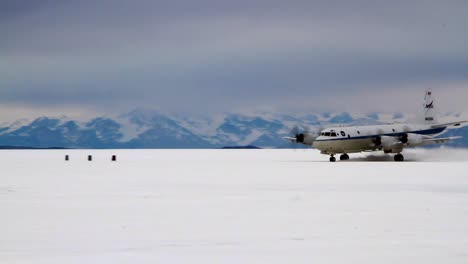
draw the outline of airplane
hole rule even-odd
[[[349,153],[354,153],[378,151],[382,151],[387,154],[394,153],[394,160],[398,162],[404,161],[404,157],[402,153],[404,148],[413,147],[430,144],[441,144],[462,137],[448,137],[440,138],[436,137],[449,128],[460,127],[462,123],[468,122],[468,120],[445,123],[438,123],[434,104],[434,99],[432,91],[428,90],[425,94],[424,110],[425,112],[424,119],[420,124],[416,123],[397,123],[377,125],[355,126],[348,126],[330,127],[323,130],[319,133],[311,133],[307,132],[299,133],[295,133],[294,137],[284,137],[284,139],[295,143],[299,143],[313,147],[321,151],[321,154],[330,155],[330,162],[336,162],[335,155],[340,154],[340,160],[349,160]]]

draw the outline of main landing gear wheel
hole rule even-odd
[[[340,160],[349,160],[349,155],[345,153],[340,156]]]
[[[400,162],[404,161],[404,156],[402,154],[398,154],[394,156],[394,160],[398,162]]]
[[[335,162],[336,160],[337,159],[333,156],[330,157],[330,162]]]

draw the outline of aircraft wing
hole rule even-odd
[[[462,138],[463,137],[457,136],[453,137],[439,138],[425,139],[421,142],[424,144],[440,144],[445,143],[451,140]]]
[[[467,123],[468,121],[467,119],[466,121],[450,122],[451,123],[438,124],[432,125],[431,128],[450,127],[448,126],[459,126],[463,123]]]

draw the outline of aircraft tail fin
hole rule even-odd
[[[427,90],[425,94],[424,103],[424,122],[428,124],[433,124],[437,123],[437,113],[435,107],[434,97],[432,92],[431,90]]]

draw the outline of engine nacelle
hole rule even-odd
[[[312,145],[315,140],[318,136],[318,134],[306,133],[302,134],[304,135],[303,142],[300,142],[307,145]]]
[[[416,146],[424,144],[424,140],[430,138],[430,137],[424,135],[414,134],[407,134],[405,133],[400,136],[396,137],[388,136],[379,136],[373,139],[374,146],[380,149],[384,150],[385,153],[397,153],[401,152],[402,148],[405,146]]]
[[[391,149],[395,147],[400,141],[400,139],[396,137],[385,136],[381,136],[381,145],[383,149]]]
[[[416,134],[408,134],[408,140],[406,144],[410,146],[413,146],[422,145],[424,140],[430,137],[422,135]]]

